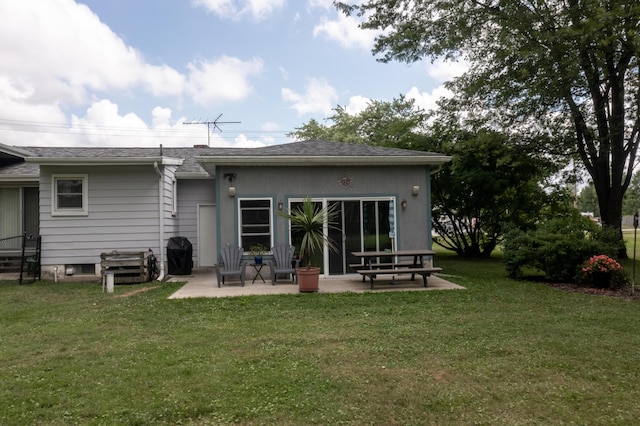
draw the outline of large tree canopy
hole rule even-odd
[[[440,172],[432,178],[432,194],[434,229],[440,236],[439,244],[461,255],[477,257],[488,257],[502,240],[506,225],[526,230],[537,221],[545,208],[555,208],[559,201],[560,192],[554,191],[546,193],[541,184],[557,169],[553,163],[526,145],[532,143],[518,138],[510,139],[510,135],[484,130],[474,132],[446,130],[447,138],[435,128],[432,137],[440,141],[445,140],[443,148],[452,155],[452,163],[445,164]]]
[[[364,110],[356,114],[349,114],[345,107],[341,106],[334,108],[334,115],[328,118],[332,125],[324,125],[313,119],[289,134],[299,140],[316,138],[336,141],[385,146],[408,149],[423,150],[421,142],[425,138],[418,131],[424,127],[427,117],[424,110],[417,108],[413,99],[408,99],[401,95],[390,102],[371,100]]]
[[[411,62],[427,57],[463,58],[470,63],[469,71],[451,84],[463,106],[469,111],[485,111],[510,121],[510,125],[523,124],[535,131],[568,131],[574,135],[575,149],[592,178],[597,192],[601,216],[605,224],[620,228],[623,196],[630,182],[639,141],[640,121],[640,92],[638,55],[640,51],[640,2],[633,0],[370,0],[362,2],[334,2],[340,11],[363,17],[362,28],[384,31],[376,40],[374,52],[383,61],[397,60]]]

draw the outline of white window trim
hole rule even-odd
[[[88,216],[89,212],[88,205],[88,174],[53,174],[51,183],[52,187],[51,194],[51,212],[52,216]],[[82,180],[82,208],[58,208],[58,199],[57,186],[56,184],[58,179],[78,179]]]
[[[268,249],[273,246],[274,238],[274,201],[272,198],[264,197],[246,197],[237,199],[238,219],[237,223],[238,227],[237,232],[238,238],[238,242],[241,243],[242,241],[242,216],[241,201],[250,201],[254,200],[261,201],[269,201],[269,225],[270,243]],[[246,252],[250,251],[248,247],[243,247]]]

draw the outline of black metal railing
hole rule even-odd
[[[41,237],[34,238],[33,235],[28,235],[26,232],[21,235],[1,238],[0,241],[0,250],[14,250],[17,258],[18,251],[19,249],[20,264],[19,270],[20,274],[19,281],[22,284],[26,265],[27,276],[32,276],[35,282],[36,277],[39,281],[41,278],[40,258],[41,246]],[[8,242],[20,239],[20,245],[7,243]]]
[[[25,242],[24,240],[26,237],[26,235],[20,235],[16,236],[8,237],[4,238],[0,238],[0,249],[16,249],[16,250],[26,243]],[[22,241],[12,244],[11,242],[19,239],[23,240]]]

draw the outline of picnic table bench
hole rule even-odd
[[[414,280],[416,275],[421,275],[423,279],[423,285],[427,288],[427,277],[434,273],[442,271],[442,268],[424,265],[424,256],[434,256],[436,252],[426,250],[412,250],[380,251],[352,252],[353,255],[363,259],[364,263],[349,265],[356,270],[358,274],[362,275],[363,281],[368,277],[371,284],[371,289],[374,289],[374,282],[378,275],[390,275],[411,274],[411,279]],[[388,257],[390,256],[395,258],[402,257],[413,257],[413,261],[379,262],[372,261],[379,257]]]
[[[406,267],[404,268],[382,269],[370,269],[358,270],[357,272],[363,276],[363,278],[368,277],[371,283],[371,289],[374,289],[374,281],[378,275],[388,275],[412,274],[411,280],[415,279],[415,275],[421,275],[423,278],[423,283],[424,287],[427,287],[427,277],[433,273],[442,271],[442,268],[436,267],[421,268],[413,267]]]

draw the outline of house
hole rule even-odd
[[[159,259],[162,271],[166,273],[166,245],[171,236],[187,237],[193,246],[193,259],[196,267],[215,266],[219,249],[227,245],[240,245],[246,249],[257,242],[267,246],[295,242],[278,210],[289,210],[309,195],[318,204],[336,204],[338,229],[329,231],[339,246],[338,253],[324,251],[325,274],[344,274],[349,272],[352,251],[392,248],[405,249],[431,247],[430,176],[451,158],[433,153],[317,140],[309,140],[261,148],[104,148],[82,147],[15,147],[0,145],[0,239],[27,233],[42,238],[42,267],[44,276],[51,277],[57,271],[99,277],[100,254],[115,251],[153,251]],[[0,251],[15,250],[16,239],[0,241]]]

